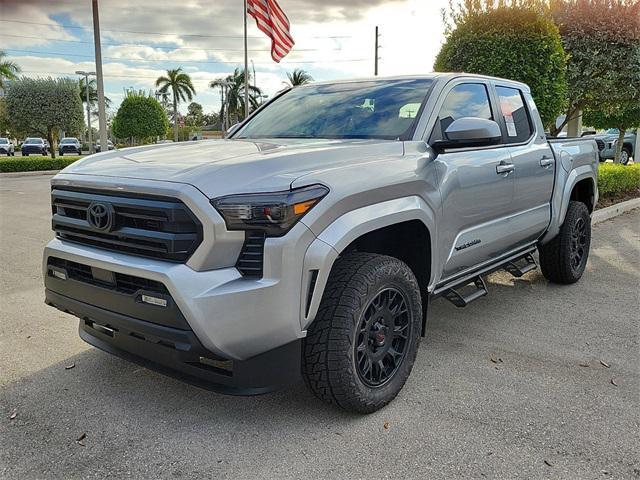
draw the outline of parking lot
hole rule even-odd
[[[77,336],[77,320],[44,305],[40,266],[42,249],[50,236],[49,176],[0,177],[1,305],[0,348],[0,478],[177,477],[256,478],[640,478],[640,345],[640,211],[635,211],[595,226],[591,257],[583,281],[573,286],[550,285],[537,270],[517,280],[502,272],[489,277],[490,296],[460,310],[443,300],[433,302],[428,325],[411,377],[396,401],[370,416],[349,415],[319,402],[301,385],[260,397],[229,397],[192,387],[103,353],[83,343]]]

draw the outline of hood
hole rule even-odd
[[[224,140],[209,140],[128,148],[96,154],[74,163],[62,171],[69,174],[153,180],[192,184],[210,198],[233,193],[286,190],[300,176],[346,165],[362,164],[378,159],[383,155],[403,155],[403,145],[401,141],[378,140],[329,140],[285,139],[257,141],[228,139]]]

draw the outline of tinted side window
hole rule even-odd
[[[507,131],[507,143],[518,143],[523,142],[530,138],[532,131],[531,125],[528,113],[520,90],[514,88],[502,87],[496,87],[499,99],[501,112],[505,122]]]
[[[450,91],[445,99],[438,116],[430,142],[444,139],[444,133],[449,125],[455,120],[464,117],[475,117],[493,120],[487,88],[484,84],[472,83],[458,85]]]

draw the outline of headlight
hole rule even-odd
[[[224,219],[228,230],[257,230],[264,231],[267,236],[281,236],[287,233],[295,224],[301,218],[329,192],[328,188],[322,185],[312,185],[306,187],[280,192],[231,195],[210,200],[212,204]]]

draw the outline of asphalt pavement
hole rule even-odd
[[[502,272],[489,277],[490,295],[461,310],[441,299],[432,304],[427,331],[410,379],[396,401],[368,417],[348,414],[319,402],[301,385],[260,397],[228,397],[189,386],[111,356],[86,345],[77,336],[77,320],[44,305],[41,266],[42,248],[51,236],[48,176],[0,178],[0,313],[0,479],[63,478],[315,478],[509,478],[552,478],[557,479],[640,478],[640,210],[632,212],[595,226],[591,256],[583,280],[572,286],[550,285],[537,270],[517,280]]]

